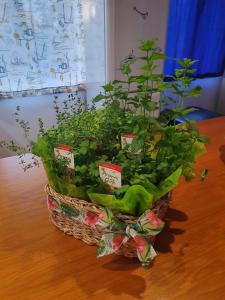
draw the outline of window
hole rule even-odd
[[[104,70],[105,66],[104,45],[104,0],[2,0],[0,3],[0,91],[13,93],[26,90],[33,90],[47,89],[51,93],[51,88],[56,89],[71,87],[87,82],[87,78],[100,81],[104,81],[105,74]],[[95,78],[90,74],[95,71]],[[96,62],[97,57],[96,53],[98,53],[98,65]]]

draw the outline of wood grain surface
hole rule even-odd
[[[208,152],[199,159],[197,166],[197,172],[203,167],[209,168],[209,175],[204,183],[196,179],[189,183],[185,183],[182,179],[180,184],[173,193],[171,206],[166,216],[166,229],[159,235],[155,246],[158,256],[148,269],[141,268],[137,260],[119,257],[114,255],[98,259],[95,256],[96,248],[85,244],[71,237],[65,235],[50,223],[43,187],[46,182],[46,178],[42,168],[37,168],[25,173],[20,168],[15,157],[0,159],[0,300],[39,300],[54,299],[58,300],[87,299],[108,299],[187,300],[220,300],[225,299],[225,117],[199,122],[201,132],[211,137],[211,143],[208,147]]]

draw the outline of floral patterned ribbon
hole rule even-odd
[[[148,239],[150,235],[151,236],[155,236],[162,230],[164,226],[164,222],[157,217],[152,210],[148,210],[143,214],[139,218],[135,224],[129,225],[127,226],[122,222],[116,218],[110,210],[106,208],[102,208],[102,212],[96,224],[101,226],[105,228],[105,233],[103,234],[97,249],[97,257],[99,257],[113,253],[117,252],[128,240],[133,239],[139,260],[144,267],[148,266],[151,261],[155,258],[157,254]]]
[[[152,210],[148,210],[139,217],[136,223],[128,225],[116,218],[110,209],[102,206],[100,214],[96,214],[89,212],[83,213],[64,203],[56,201],[53,197],[48,196],[48,205],[51,210],[62,212],[72,218],[78,219],[85,224],[92,226],[100,226],[104,232],[97,248],[97,257],[108,255],[119,251],[121,247],[131,239],[133,239],[139,260],[144,267],[148,266],[149,264],[157,255],[153,247],[149,241],[149,236],[154,236],[161,232],[164,226],[164,222],[156,216]]]

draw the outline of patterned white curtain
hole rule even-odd
[[[82,5],[81,0],[0,0],[0,92],[11,92],[27,90],[71,86],[84,82],[86,74],[85,67],[84,32]]]

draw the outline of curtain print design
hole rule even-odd
[[[84,27],[82,15],[82,7],[81,0],[0,0],[0,92],[15,92],[27,90],[74,86],[85,81],[85,64],[84,41]]]

